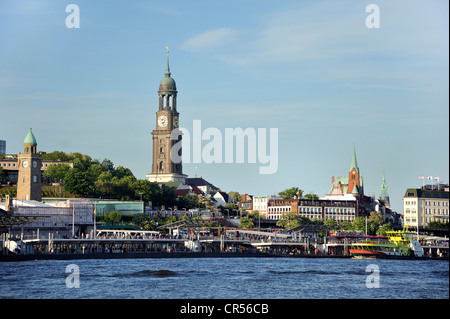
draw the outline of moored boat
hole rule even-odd
[[[424,254],[423,250],[417,239],[415,238],[415,234],[404,229],[401,231],[391,231],[387,232],[387,239],[371,240],[361,240],[352,244],[352,247],[348,250],[353,257],[364,258],[423,258]]]

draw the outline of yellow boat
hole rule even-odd
[[[401,231],[391,231],[387,232],[388,240],[379,239],[381,240],[366,239],[353,243],[351,248],[349,251],[352,256],[359,258],[424,258],[424,253],[423,249],[415,236],[415,234],[405,229]]]

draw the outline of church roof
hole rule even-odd
[[[32,144],[37,145],[37,142],[35,137],[33,133],[31,128],[30,128],[28,133],[25,138],[24,143],[25,144]]]

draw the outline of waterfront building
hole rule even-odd
[[[48,238],[50,233],[56,238],[68,238],[73,236],[80,237],[92,236],[93,226],[93,204],[92,200],[85,200],[71,199],[63,201],[54,201],[49,203],[45,203],[33,200],[12,200],[12,203],[8,209],[10,216],[16,218],[30,218],[32,217],[36,220],[19,225],[10,227],[9,232],[13,237],[21,238]],[[0,209],[7,210],[6,203],[0,202]]]
[[[241,196],[241,201],[238,202],[238,210],[241,211],[247,211],[248,213],[252,213],[254,209],[253,206],[253,196],[248,194],[244,194],[242,195]]]
[[[175,81],[171,76],[169,64],[169,51],[167,51],[167,63],[165,76],[160,82],[158,94],[159,96],[159,107],[156,113],[156,129],[152,130],[153,142],[153,158],[152,173],[146,176],[150,182],[154,182],[162,184],[173,182],[179,182],[184,183],[187,176],[182,173],[182,161],[176,162],[172,161],[171,150],[175,144],[179,145],[178,155],[181,157],[181,133],[176,140],[171,139],[171,135],[174,129],[179,129],[179,113],[177,109],[177,90]]]
[[[327,198],[315,200],[307,199],[268,199],[267,219],[274,220],[279,220],[283,213],[292,212],[299,216],[305,217],[311,219],[317,219],[326,220],[331,218],[339,222],[346,221],[350,222],[354,221],[357,216],[358,208],[358,201],[352,196],[345,196],[338,199],[333,199]]]
[[[5,159],[0,160],[0,166],[3,170],[4,174],[3,178],[0,181],[3,184],[11,183],[12,184],[17,184],[18,180],[19,166],[18,159],[13,157],[3,158]],[[41,171],[41,180],[43,184],[48,181],[46,177],[42,173],[49,167],[53,165],[60,165],[64,164],[73,167],[73,162],[66,162],[56,161],[42,160],[40,169]]]
[[[449,221],[449,187],[447,186],[438,190],[425,186],[419,189],[413,188],[409,188],[407,189],[403,198],[403,216],[405,224],[417,227],[423,226],[427,227],[430,222],[438,222],[445,223]]]

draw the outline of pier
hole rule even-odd
[[[219,236],[202,235],[198,233],[180,234],[175,235],[165,234],[155,231],[105,230],[98,230],[96,236],[92,238],[55,238],[51,235],[47,238],[31,238],[13,239],[3,235],[1,239],[1,248],[0,261],[10,261],[44,259],[77,259],[96,258],[100,259],[121,258],[207,258],[254,257],[298,257],[321,258],[350,258],[348,251],[352,242],[347,239],[343,240],[309,237],[297,237],[293,234],[235,229],[223,231]],[[448,260],[448,242],[447,246],[437,245],[422,245],[427,258]]]

